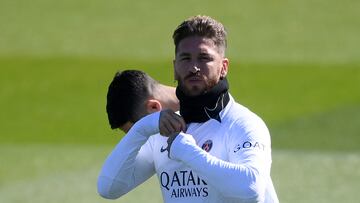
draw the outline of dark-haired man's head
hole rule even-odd
[[[175,95],[175,88],[163,85],[159,83],[144,72],[137,70],[126,70],[121,72],[117,72],[108,88],[106,109],[110,125],[113,130],[119,128],[126,132],[130,129],[132,125],[146,115],[156,111],[159,111],[163,108],[171,108],[177,111],[178,107],[178,101]]]

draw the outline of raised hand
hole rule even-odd
[[[171,110],[169,109],[167,109],[162,111],[161,110],[160,115],[159,124],[160,134],[167,137],[174,136],[174,134],[177,134],[182,131],[185,132],[186,132],[186,124],[183,118],[182,117]]]

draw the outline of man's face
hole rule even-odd
[[[226,76],[228,68],[228,59],[223,57],[219,50],[211,39],[197,36],[192,36],[182,39],[178,45],[177,50],[176,56],[174,62],[174,70],[175,78],[178,82],[178,86],[186,95],[191,96],[195,96],[200,95],[206,92],[219,82],[220,78]]]

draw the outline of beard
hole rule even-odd
[[[176,89],[176,95],[179,100],[180,104],[180,114],[184,119],[186,123],[197,122],[201,122],[199,123],[205,122],[210,119],[215,119],[221,122],[220,118],[219,113],[228,103],[230,98],[228,92],[229,86],[226,78],[222,78],[218,83],[205,93],[201,95],[190,96],[185,94],[180,88],[180,85]],[[208,109],[212,109],[210,115]]]
[[[196,74],[190,74],[182,79],[178,79],[178,87],[185,95],[190,96],[196,96],[205,94],[219,82],[219,78],[217,81],[215,78],[203,78],[203,82],[206,84],[203,86],[198,86],[196,85],[189,87],[184,84],[184,81],[190,77],[194,76]]]

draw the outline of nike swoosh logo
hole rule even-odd
[[[219,97],[216,103],[214,108],[211,109],[207,107],[204,107],[204,110],[209,119],[214,119],[221,123],[221,119],[219,114],[222,109],[224,109],[224,94],[222,94],[221,97]]]
[[[160,150],[161,154],[162,153],[166,151],[167,151],[167,147],[165,148],[162,146]]]

